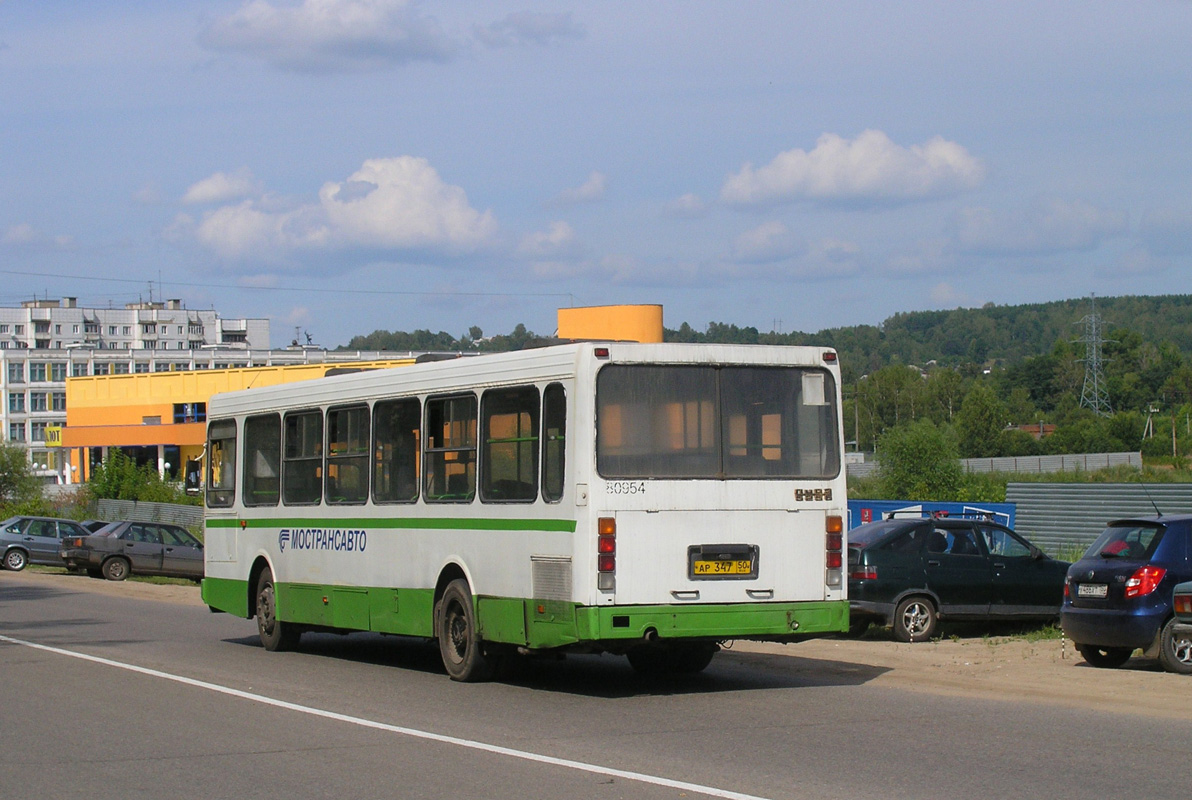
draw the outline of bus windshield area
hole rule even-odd
[[[597,378],[597,470],[608,479],[689,478],[696,479],[833,478],[840,468],[835,384],[827,370],[792,367],[746,366],[624,365],[611,364],[602,369]]]

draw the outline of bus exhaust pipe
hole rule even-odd
[[[658,632],[652,628],[646,631],[643,637],[646,642],[652,644],[658,642],[659,638]]]

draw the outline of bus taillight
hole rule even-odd
[[[600,590],[611,591],[615,589],[616,552],[616,518],[598,518],[597,562],[598,576],[598,586]]]
[[[826,542],[826,572],[825,579],[828,587],[840,587],[842,583],[843,549],[843,521],[841,516],[835,515],[828,515],[825,520]]]

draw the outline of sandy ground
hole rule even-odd
[[[863,639],[821,639],[790,645],[736,642],[731,651],[746,662],[754,661],[760,669],[780,669],[815,681],[835,684],[864,683],[926,693],[1033,702],[1125,714],[1192,720],[1192,677],[1163,672],[1156,660],[1136,656],[1123,668],[1111,670],[1092,668],[1076,653],[1070,642],[1051,640],[1032,642],[1013,636],[984,635],[970,627],[953,636],[945,627],[943,638],[929,643],[905,644],[883,638],[880,631],[873,630]],[[202,605],[197,586],[152,584],[133,581],[119,583],[66,574],[29,571],[21,573],[0,572],[0,581],[40,581],[62,589],[110,594],[174,604]],[[789,662],[775,662],[773,655],[789,656]]]

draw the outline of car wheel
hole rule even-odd
[[[25,551],[18,548],[14,548],[7,551],[4,556],[3,563],[4,568],[13,571],[21,571],[28,565],[28,557]]]
[[[104,562],[102,566],[102,573],[105,578],[111,581],[122,581],[126,579],[130,573],[130,566],[128,561],[119,557],[113,557]]]
[[[931,601],[924,597],[911,597],[903,600],[897,607],[893,622],[893,631],[896,638],[903,642],[926,642],[933,636],[937,626],[938,618],[935,608]]]
[[[296,648],[300,639],[301,631],[295,624],[281,621],[278,616],[276,593],[271,570],[265,569],[259,577],[257,586],[256,609],[259,637],[265,649],[273,652],[292,650]]]
[[[453,680],[464,682],[477,682],[490,680],[495,673],[496,661],[484,651],[484,646],[479,634],[470,588],[465,580],[457,579],[449,583],[439,602],[435,613],[436,631],[442,660],[448,674]]]
[[[1192,674],[1192,636],[1186,633],[1175,633],[1174,628],[1178,622],[1173,618],[1164,625],[1160,635],[1159,660],[1164,669],[1170,672],[1181,674]]]
[[[1090,665],[1100,668],[1118,668],[1127,662],[1131,656],[1133,650],[1129,648],[1101,647],[1093,645],[1075,644],[1076,649]]]

